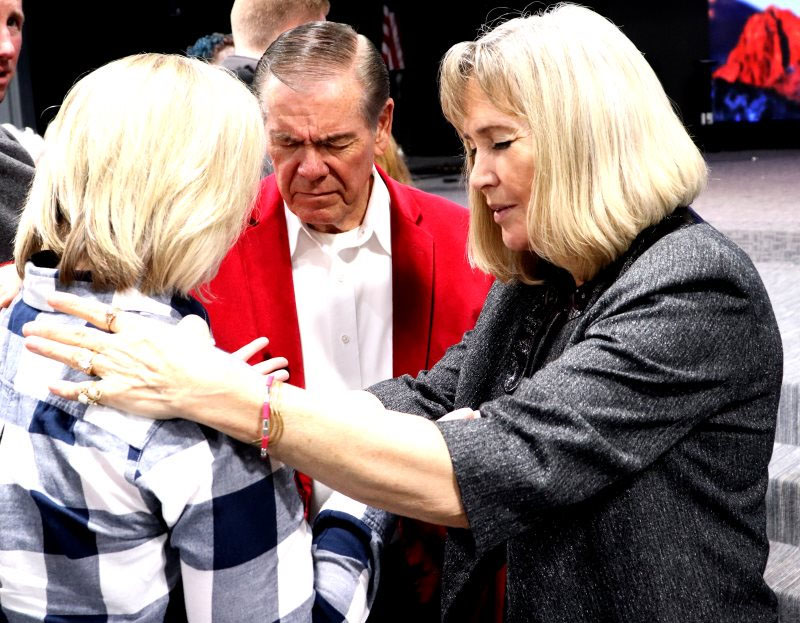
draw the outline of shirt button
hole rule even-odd
[[[347,344],[350,342],[350,338],[348,335],[344,334],[340,338],[343,344]]]

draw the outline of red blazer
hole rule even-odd
[[[395,182],[380,171],[390,195],[393,292],[393,375],[415,374],[437,362],[449,346],[459,341],[465,331],[473,327],[492,280],[469,266],[466,253],[468,211],[458,204]],[[305,381],[283,200],[272,175],[262,181],[261,192],[249,226],[226,257],[210,287],[213,300],[207,304],[212,331],[219,347],[230,352],[262,335],[270,339],[268,350],[251,363],[273,356],[285,356],[289,362],[290,382],[302,387]],[[370,620],[386,620],[390,612],[410,614],[419,623],[439,620],[439,589],[444,529],[419,522],[405,521],[397,529],[402,538],[395,546],[399,555],[388,554],[382,573],[388,579]],[[298,473],[298,487],[306,504],[310,495],[310,481]]]
[[[491,283],[487,276],[469,267],[466,255],[468,212],[465,208],[447,200],[395,182],[381,171],[390,194],[393,292],[393,375],[414,374],[430,367],[443,355],[447,347],[459,341],[464,332],[473,327]],[[273,175],[262,180],[261,192],[247,229],[226,257],[211,285],[212,300],[206,304],[213,334],[220,348],[232,351],[260,336],[268,336],[270,343],[266,353],[251,361],[282,355],[289,360],[290,382],[304,387],[303,363],[283,202]]]

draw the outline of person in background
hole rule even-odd
[[[248,86],[252,84],[256,66],[259,60],[271,43],[282,33],[304,23],[325,20],[330,8],[329,0],[234,0],[230,16],[234,45],[234,53],[225,59],[221,65],[231,70]]]
[[[441,66],[441,99],[444,112],[464,140],[470,188],[470,254],[474,263],[498,277],[474,328],[429,371],[382,382],[365,393],[314,392],[276,381],[269,394],[269,412],[280,438],[269,446],[271,455],[374,507],[450,526],[443,580],[443,622],[470,621],[474,596],[501,562],[507,561],[506,622],[663,622],[772,623],[777,620],[777,600],[763,578],[768,552],[764,501],[782,378],[781,339],[766,291],[749,257],[688,207],[706,183],[707,168],[645,58],[616,26],[588,9],[563,4],[539,14],[513,19],[449,50]],[[53,384],[50,390],[69,400],[88,390],[101,393],[103,404],[125,405],[156,418],[177,413],[247,440],[259,436],[264,399],[261,378],[230,357],[164,329],[140,342],[143,320],[122,313],[109,334],[95,329],[52,329],[40,321],[26,327],[29,348],[68,363],[85,347],[94,351],[102,381]],[[99,325],[110,307],[62,296],[50,301]]]
[[[34,161],[30,153],[18,140],[16,132],[0,126],[0,264],[8,262],[13,258],[13,241],[19,217],[19,213],[34,172]],[[8,88],[15,74],[22,43],[23,9],[21,0],[0,0],[0,102],[4,99]]]
[[[234,44],[232,35],[215,32],[211,34],[202,36],[193,44],[187,48],[186,52],[187,56],[205,59],[212,64],[221,65],[224,60],[234,52]]]
[[[0,376],[5,389],[0,398],[0,620],[12,622],[35,620],[92,620],[102,617],[149,620],[310,622],[316,595],[320,600],[313,620],[341,621],[357,602],[371,599],[361,576],[373,574],[380,552],[380,540],[363,537],[369,526],[340,508],[323,511],[317,519],[316,570],[312,564],[312,539],[294,483],[293,470],[280,462],[261,458],[246,445],[203,427],[177,420],[157,423],[97,405],[97,395],[86,391],[74,405],[47,393],[47,384],[59,379],[88,379],[93,374],[91,357],[81,361],[78,375],[22,348],[21,326],[33,317],[53,325],[73,325],[75,320],[48,307],[46,297],[54,291],[69,292],[171,325],[188,314],[205,315],[201,305],[187,295],[209,281],[245,224],[258,190],[265,135],[258,105],[247,88],[227,72],[198,60],[149,53],[112,62],[81,79],[67,96],[46,134],[46,152],[38,167],[17,236],[14,260],[25,285],[13,304],[0,315]]]

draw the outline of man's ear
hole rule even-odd
[[[381,156],[388,149],[390,142],[392,126],[394,105],[393,99],[389,98],[386,103],[379,116],[375,136],[375,156]]]

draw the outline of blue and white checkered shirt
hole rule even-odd
[[[100,405],[88,406],[60,399],[47,392],[48,383],[57,379],[84,380],[88,377],[61,364],[30,353],[23,346],[22,325],[31,320],[80,325],[80,319],[53,312],[45,298],[57,289],[100,300],[117,307],[175,324],[186,312],[205,313],[195,301],[144,296],[136,291],[96,294],[85,280],[65,288],[57,283],[57,271],[28,264],[22,293],[0,317],[0,555],[0,622],[57,621],[231,621],[288,622],[364,620],[377,583],[377,562],[384,536],[370,524],[368,509],[362,505],[336,508],[336,502],[317,519],[312,557],[312,539],[294,483],[292,470],[276,461],[261,461],[256,450],[209,429],[184,420],[152,421]]]

